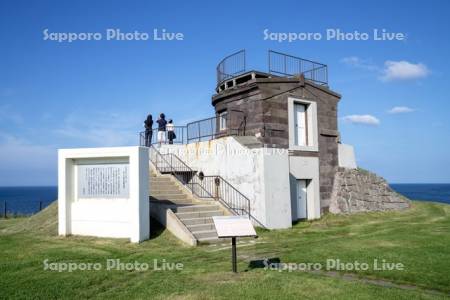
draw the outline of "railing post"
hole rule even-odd
[[[214,180],[215,188],[214,197],[216,201],[219,201],[219,197],[220,197],[219,193],[219,189],[220,181],[219,177],[216,177]]]

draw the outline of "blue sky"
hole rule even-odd
[[[0,186],[17,185],[57,185],[56,148],[134,145],[146,114],[164,112],[178,124],[214,115],[210,100],[215,88],[215,67],[222,57],[240,49],[247,49],[248,64],[263,71],[267,70],[267,50],[271,49],[329,64],[329,86],[343,96],[339,106],[339,127],[344,143],[354,144],[359,165],[383,176],[391,182],[450,182],[450,161],[448,149],[450,145],[450,102],[448,89],[450,62],[449,17],[450,1],[431,1],[424,5],[407,1],[338,2],[260,1],[189,2],[184,1],[24,1],[1,0],[0,6]],[[184,33],[183,41],[113,41],[109,40],[62,42],[44,40],[44,32],[99,32],[104,35],[107,28],[117,28],[124,32],[136,31],[150,33],[155,29]],[[349,41],[323,40],[283,42],[264,40],[264,29],[272,33],[283,32],[317,32],[325,35],[326,29],[339,29],[344,32],[371,32],[375,29],[404,33],[407,37],[405,41]]]

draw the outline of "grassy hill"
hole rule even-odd
[[[407,211],[360,214],[349,216],[327,215],[318,221],[298,223],[290,230],[259,231],[259,239],[240,242],[238,250],[239,274],[230,273],[230,248],[228,243],[212,246],[186,247],[156,223],[152,223],[152,236],[150,240],[138,245],[132,244],[124,240],[83,237],[58,237],[56,233],[57,219],[57,208],[55,203],[34,217],[0,220],[0,298],[137,298],[176,299],[300,299],[371,299],[375,298],[396,299],[450,299],[450,205],[429,203],[413,202],[413,207]],[[310,271],[266,269],[262,260],[268,258],[293,266],[303,263],[313,263],[326,266],[327,260],[339,260],[344,263],[352,262],[365,263],[371,266],[368,270],[330,270]],[[100,270],[64,272],[44,270],[45,263],[89,263],[102,265]],[[149,270],[106,270],[107,259],[118,259],[123,263],[149,263]],[[404,270],[374,270],[372,266],[375,260],[404,264]],[[182,270],[154,270],[154,259],[159,267],[164,263],[183,263]]]

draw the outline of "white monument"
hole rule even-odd
[[[142,147],[117,147],[109,148],[59,149],[58,154],[58,227],[59,235],[79,235],[120,238],[128,238],[133,242],[140,242],[149,238],[150,234],[149,179],[149,159],[148,148]]]

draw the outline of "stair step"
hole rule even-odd
[[[208,223],[204,224],[201,224],[187,225],[187,227],[191,232],[198,231],[212,230],[216,230],[215,227],[214,223]]]
[[[213,211],[219,210],[219,207],[216,205],[193,205],[191,206],[177,207],[176,210],[177,213],[194,212]]]
[[[192,212],[186,212],[176,213],[176,214],[182,221],[185,219],[200,218],[204,217],[221,216],[223,215],[223,212],[219,210],[214,210],[212,211]]]
[[[158,177],[150,177],[150,181],[157,182],[172,182],[171,178],[169,177],[162,177],[156,176]]]
[[[216,231],[215,229],[213,230],[208,230],[192,232],[192,233],[197,239],[208,238],[218,238],[218,236]]]
[[[182,222],[187,226],[205,224],[210,224],[214,225],[213,221],[211,217],[201,217],[199,218],[183,219]]]
[[[219,238],[216,236],[217,237],[212,237],[198,238],[197,241],[201,244],[210,244],[222,242],[226,242],[228,240],[225,238]]]
[[[151,185],[150,186],[150,190],[153,191],[162,191],[160,192],[167,191],[177,191],[182,192],[182,191],[178,186],[174,185],[163,185],[153,184]]]
[[[149,184],[152,186],[178,186],[174,183],[176,182],[168,181],[156,181],[150,180]]]
[[[155,189],[151,188],[151,194],[160,195],[184,195],[184,193],[179,189],[169,189],[165,190]]]
[[[168,202],[183,205],[189,206],[194,204],[191,199],[187,198],[181,199],[167,199],[167,197],[157,196],[158,197],[152,196],[150,196],[149,199],[150,201],[163,202]]]
[[[190,197],[184,194],[163,194],[155,195],[153,194],[151,195],[159,200],[163,199],[166,200],[176,200],[174,201],[181,200],[189,200],[190,198]]]

